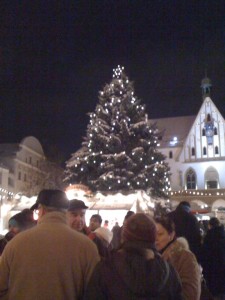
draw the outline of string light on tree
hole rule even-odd
[[[152,196],[165,197],[163,189],[169,190],[168,167],[165,161],[165,157],[158,150],[158,131],[156,125],[149,122],[146,116],[145,107],[134,93],[133,83],[129,80],[124,71],[124,67],[119,65],[113,71],[113,80],[103,88],[99,94],[99,102],[93,112],[89,114],[90,120],[87,129],[87,134],[82,144],[82,149],[84,153],[80,153],[80,163],[76,152],[72,157],[73,167],[69,167],[66,171],[68,175],[68,179],[81,182],[93,190],[106,191],[133,190],[143,189],[150,192]],[[80,168],[86,165],[82,173]],[[157,163],[162,161],[161,166]]]
[[[123,65],[122,68],[119,64],[116,69],[113,69],[113,78],[118,78],[118,80],[121,76],[124,69]]]

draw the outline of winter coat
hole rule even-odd
[[[208,230],[203,242],[201,254],[201,262],[203,269],[203,273],[208,287],[211,293],[215,296],[222,294],[225,294],[225,231],[223,226],[218,226]]]
[[[197,218],[189,212],[186,211],[182,206],[178,206],[175,210],[169,213],[168,215],[173,221],[175,225],[176,236],[179,237],[184,237],[187,239],[190,249],[195,255],[197,259],[198,260],[199,260],[199,256],[201,244],[201,233],[199,224]]]
[[[195,256],[189,249],[188,242],[183,238],[179,238],[174,240],[170,243],[161,251],[162,257],[170,263],[174,267],[178,274],[181,280],[182,288],[183,299],[188,300],[199,300],[201,291],[201,274],[199,266]]]
[[[182,299],[181,294],[181,285],[176,271],[156,253],[149,249],[142,250],[145,254],[141,254],[134,248],[127,249],[123,247],[123,248],[115,252],[112,252],[109,258],[100,262],[96,267],[85,294],[84,300],[116,300],[120,299],[127,300],[142,300],[153,299],[162,300],[173,299],[175,300]]]
[[[73,300],[80,299],[96,264],[99,260],[97,249],[93,242],[85,236],[70,228],[66,223],[66,217],[64,212],[48,212],[43,216],[41,221],[37,226],[20,233],[11,240],[7,245],[4,250],[0,264],[0,298],[6,295],[8,300],[29,300],[34,299],[48,300],[52,299],[57,300]]]

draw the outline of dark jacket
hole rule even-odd
[[[207,285],[211,292],[215,296],[221,294],[225,294],[225,231],[223,226],[218,226],[208,230],[203,242],[201,256],[201,262],[203,269],[203,273],[206,280]]]
[[[89,238],[96,244],[99,254],[100,257],[103,258],[107,257],[109,254],[109,246],[108,248],[105,242],[104,244],[104,241],[97,236],[96,233],[92,232],[91,231],[88,235]]]
[[[122,227],[121,227],[117,225],[116,225],[112,228],[113,236],[111,243],[112,249],[118,249],[120,247],[121,241],[121,237]]]
[[[95,269],[86,291],[84,299],[87,300],[107,300],[105,299],[116,300],[120,299],[127,300],[136,300],[140,299],[144,300],[151,299],[164,300],[171,299],[182,299],[181,294],[181,285],[176,272],[170,265],[161,258],[159,254],[155,254],[152,250],[148,249],[145,255],[134,248],[126,248],[124,247],[116,252],[112,252],[109,258],[100,262]]]
[[[15,235],[16,234],[10,231],[1,239],[0,240],[0,255],[2,255],[4,249],[7,244]]]
[[[182,206],[178,206],[175,210],[168,214],[168,216],[172,219],[175,224],[175,229],[177,238],[182,236],[186,238],[189,244],[190,249],[195,255],[198,261],[199,261],[200,250],[201,244],[201,238],[200,227],[197,218],[189,212],[186,211]]]

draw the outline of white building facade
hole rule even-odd
[[[38,193],[38,186],[40,182],[41,177],[43,177],[43,164],[45,160],[45,156],[41,145],[39,141],[34,137],[30,136],[25,138],[18,144],[0,144],[0,157],[1,163],[7,171],[6,173],[6,177],[4,177],[4,187],[9,191],[10,195],[23,194],[30,196]],[[3,186],[3,180],[2,182],[2,188]]]
[[[164,135],[161,140],[159,150],[165,155],[171,170],[171,196],[180,195],[180,200],[186,196],[193,200],[202,200],[212,206],[216,200],[219,206],[225,206],[225,153],[225,122],[223,117],[213,102],[210,94],[212,85],[210,79],[204,78],[201,85],[203,98],[203,102],[197,115],[184,117],[166,118],[150,120],[152,122],[156,122],[159,130],[164,130]]]
[[[7,144],[0,144],[0,233],[2,233],[8,229],[8,219],[14,214],[20,211],[20,210],[31,206],[30,202],[31,196],[36,196],[42,188],[44,178],[45,180],[44,164],[46,160],[41,144],[35,137],[30,136],[23,139],[20,143],[14,144],[11,143]],[[18,203],[23,204],[24,201],[28,203],[24,203],[24,207],[16,208]]]

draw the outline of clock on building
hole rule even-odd
[[[205,127],[205,134],[207,138],[207,141],[209,145],[213,143],[214,127],[213,122],[209,121],[211,122],[206,122]]]

